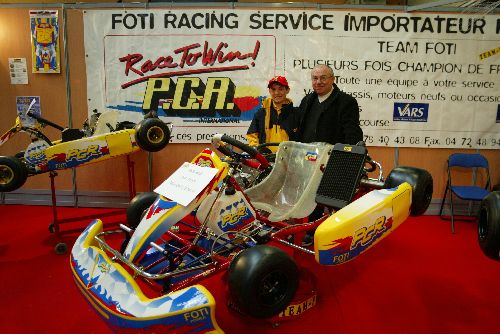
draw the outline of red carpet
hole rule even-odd
[[[218,302],[217,317],[219,325],[229,334],[286,333],[440,333],[489,333],[498,332],[500,325],[500,264],[483,256],[477,243],[476,224],[469,222],[456,222],[456,235],[451,235],[450,222],[431,216],[410,219],[391,235],[356,260],[337,267],[323,267],[313,264],[312,268],[320,277],[318,306],[296,319],[285,323],[274,329],[264,322],[244,319],[227,311],[222,290],[215,289],[214,296]],[[0,205],[0,288],[1,304],[0,321],[3,333],[16,334],[42,333],[105,334],[111,332],[79,293],[73,283],[67,255],[56,255],[53,250],[57,239],[47,230],[52,216],[50,207],[38,206]],[[98,217],[111,210],[59,208],[59,218],[94,214]],[[86,222],[61,225],[63,229],[86,226]],[[62,236],[70,247],[76,236],[67,234]],[[209,285],[221,285],[212,281]]]

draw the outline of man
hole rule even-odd
[[[356,144],[363,139],[363,133],[359,123],[359,110],[357,102],[355,98],[341,91],[334,82],[335,80],[333,71],[328,65],[317,65],[312,69],[311,76],[313,92],[305,96],[302,100],[299,108],[301,113],[300,130],[300,141],[305,143],[316,142],[326,142],[332,144],[340,143],[347,144]],[[309,217],[310,222],[319,219],[323,214],[323,207],[317,206]],[[313,244],[313,239],[314,231],[310,231],[306,233],[302,242],[302,246],[309,246]]]
[[[314,67],[311,73],[312,87],[314,92],[306,95],[302,100],[299,108],[301,113],[300,132],[300,141],[307,143],[314,142],[326,142],[332,144],[338,143],[351,144],[356,144],[363,139],[363,134],[359,124],[359,109],[356,99],[348,94],[341,91],[335,83],[335,79],[333,71],[328,65],[319,65]]]
[[[269,97],[263,100],[261,109],[256,112],[247,132],[247,138],[249,145],[254,146],[264,143],[276,142],[277,143],[290,140],[294,141],[298,140],[298,124],[299,116],[294,107],[291,100],[287,96],[290,90],[287,80],[284,76],[274,76],[268,83]],[[277,147],[273,146],[269,147],[273,153],[277,150]]]

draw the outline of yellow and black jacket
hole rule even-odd
[[[292,101],[288,99],[280,108],[277,108],[270,97],[262,101],[262,108],[256,112],[247,132],[248,145],[255,146],[264,143],[288,141],[288,140],[297,141],[298,137],[299,112],[293,106]],[[274,152],[276,151],[277,147],[268,147]]]

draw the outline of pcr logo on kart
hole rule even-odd
[[[222,231],[226,231],[230,229],[234,229],[234,228],[243,224],[249,219],[253,217],[253,216],[246,206],[244,201],[242,198],[241,200],[230,205],[220,211],[221,221],[219,221],[217,225]]]
[[[64,168],[64,167],[69,168],[78,166],[82,164],[101,157],[109,154],[109,150],[107,146],[91,145],[87,147],[80,149],[77,148],[69,150],[67,154],[65,153],[57,153],[49,157],[48,166],[49,164],[49,169]]]
[[[305,160],[310,161],[316,161],[318,157],[318,154],[315,152],[306,152],[305,159]]]
[[[32,164],[38,164],[42,162],[46,159],[45,149],[50,146],[45,142],[43,141],[36,141],[32,143],[31,143],[26,150],[26,154],[25,155],[27,162],[31,163]]]
[[[66,157],[67,162],[74,160],[80,162],[86,162],[96,158],[104,155],[109,154],[109,150],[107,146],[101,147],[98,145],[91,145],[86,148],[80,149],[74,149],[69,151]]]
[[[369,226],[360,228],[351,236],[350,236],[332,241],[328,246],[332,246],[326,250],[320,250],[320,259],[326,259],[324,263],[339,264],[345,262],[361,253],[368,248],[386,232],[391,229],[393,221],[393,217],[386,218],[384,215],[376,219],[375,223]]]

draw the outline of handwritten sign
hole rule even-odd
[[[186,162],[159,186],[153,191],[167,198],[184,206],[186,206],[207,186],[217,173],[218,169],[215,168],[203,167],[190,163]]]

